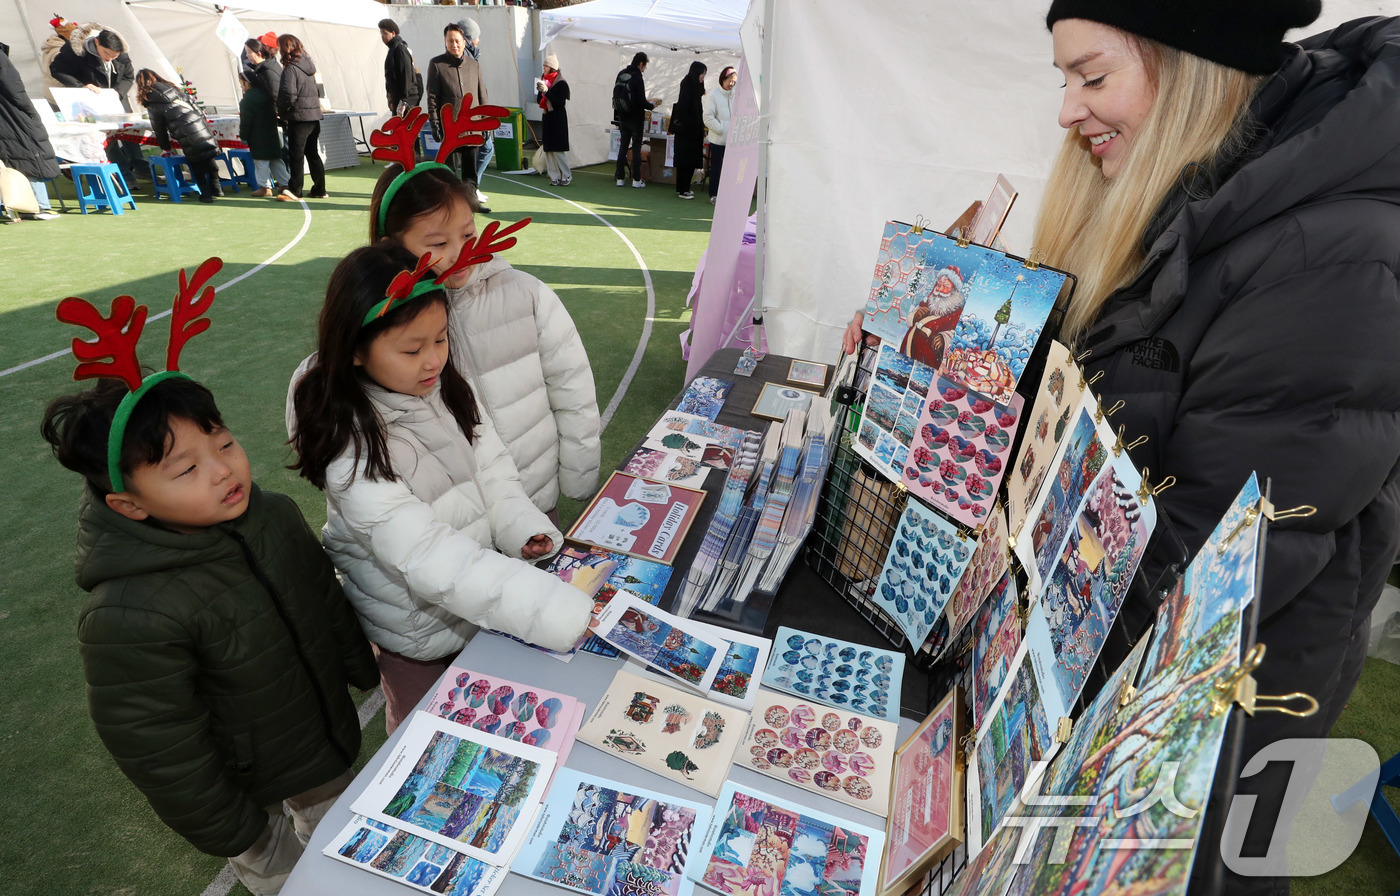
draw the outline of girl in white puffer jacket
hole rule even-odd
[[[550,649],[567,650],[583,635],[593,605],[586,595],[527,562],[552,554],[562,542],[561,532],[529,501],[503,443],[449,357],[447,296],[440,285],[413,276],[416,259],[403,248],[387,242],[354,251],[333,272],[319,323],[318,351],[293,375],[288,425],[301,475],[327,492],[328,518],[322,541],[344,579],[344,588],[376,650],[386,701],[386,727],[392,733],[480,627],[496,629]]]

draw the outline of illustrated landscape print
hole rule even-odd
[[[595,620],[619,589],[624,589],[654,605],[660,602],[672,572],[669,566],[620,553],[576,543],[566,542],[561,550],[548,564],[547,571],[589,595],[594,601],[593,616]],[[609,657],[618,656],[618,650],[590,633],[581,647],[585,651]]]
[[[724,640],[707,640],[704,634],[692,629],[693,623],[652,608],[639,599],[620,598],[610,603],[599,618],[598,633],[606,641],[694,687],[707,688],[728,651],[729,642]]]
[[[898,479],[913,441],[918,419],[925,397],[934,382],[935,370],[927,365],[914,361],[888,345],[882,345],[877,353],[875,370],[853,447],[855,451],[893,479]]]
[[[420,892],[442,896],[491,896],[503,882],[509,870],[506,866],[495,866],[470,857],[459,850],[432,842],[364,816],[356,816],[329,843],[323,854],[376,875],[395,880]]]
[[[775,635],[773,652],[763,676],[762,685],[838,708],[849,708],[858,712],[895,722],[900,720],[899,710],[905,654],[815,635],[787,627],[780,627]]]
[[[731,781],[720,796],[714,818],[701,849],[701,883],[727,896],[873,896],[884,837],[883,833],[783,801],[750,788],[738,788]]]
[[[574,891],[595,896],[686,896],[693,891],[693,882],[684,876],[693,838],[700,836],[711,817],[710,807],[562,768],[530,837],[522,846],[512,868],[518,873]]]
[[[351,806],[356,811],[443,845],[461,849],[473,857],[498,864],[516,847],[531,819],[557,760],[553,752],[510,741],[420,712],[411,716],[398,746],[372,782]]]

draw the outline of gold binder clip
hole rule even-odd
[[[1230,706],[1237,702],[1251,718],[1258,712],[1277,712],[1299,718],[1306,718],[1315,714],[1319,708],[1318,701],[1310,695],[1302,692],[1274,696],[1257,694],[1257,681],[1251,674],[1261,663],[1266,651],[1265,644],[1257,643],[1246,655],[1240,666],[1233,669],[1215,683],[1212,698],[1211,717],[1217,717],[1227,711]],[[1291,709],[1281,705],[1259,705],[1263,703],[1280,704],[1291,701],[1302,701],[1305,709]]]
[[[963,647],[958,652],[957,656],[962,657],[967,656],[973,649],[976,638],[968,638]]]
[[[1118,703],[1119,707],[1125,707],[1135,699],[1137,692],[1137,688],[1131,685],[1125,684],[1119,696]]]
[[[1125,402],[1120,399],[1113,405],[1102,413],[1107,415],[1112,415],[1123,409]]]
[[[1264,510],[1265,516],[1272,522],[1289,519],[1310,517],[1317,513],[1318,509],[1312,505],[1301,505],[1283,510],[1276,510],[1270,502]]]
[[[1218,555],[1224,555],[1233,541],[1258,521],[1261,511],[1259,507],[1250,507],[1245,512],[1240,520],[1225,538],[1221,542],[1217,549]]]
[[[966,249],[971,245],[970,238],[965,230],[960,229],[956,232],[955,239],[956,245],[960,248]]]
[[[1117,430],[1115,441],[1111,449],[1115,457],[1120,456],[1124,447],[1123,441],[1125,433],[1125,426],[1120,425]]]
[[[923,215],[918,215],[916,218],[914,223],[911,228],[912,233],[916,235],[922,235],[925,223],[925,219]]]
[[[1093,349],[1087,349],[1074,358],[1076,363],[1081,364],[1089,358],[1093,353]]]
[[[1006,547],[1009,556],[1014,550],[1017,543],[1014,535],[1008,534],[1006,538]]]
[[[1165,478],[1154,486],[1149,481],[1150,468],[1144,467],[1141,475],[1142,485],[1135,493],[1140,500],[1145,502],[1151,497],[1155,497],[1175,485],[1177,481],[1174,475]],[[1124,447],[1133,447],[1132,443]]]
[[[1054,737],[1055,742],[1063,744],[1068,743],[1071,737],[1073,730],[1073,721],[1068,717],[1060,717],[1057,726]]]
[[[1046,260],[1046,255],[1043,251],[1032,248],[1026,261],[1024,262],[1023,267],[1032,271],[1037,271]]]
[[[970,755],[975,749],[975,732],[968,732],[959,740],[959,745],[964,753]]]
[[[1104,376],[1105,371],[1101,370],[1085,381],[1087,386],[1092,386]]]

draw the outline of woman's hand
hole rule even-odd
[[[533,560],[549,555],[553,550],[552,539],[546,534],[537,534],[528,541],[522,549],[522,555],[525,559]]]
[[[843,354],[854,354],[863,336],[867,345],[876,346],[880,343],[879,337],[867,334],[863,334],[862,325],[864,314],[857,311],[852,320],[844,332],[842,339],[842,348]]]

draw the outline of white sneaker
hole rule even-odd
[[[710,197],[709,201],[711,205],[716,205],[717,201],[717,197]]]
[[[59,219],[60,214],[49,211],[44,211],[32,216],[33,220],[48,220]]]
[[[687,191],[688,192],[679,193],[677,194],[678,198],[685,200],[693,200],[695,197],[693,192]]]
[[[626,186],[626,181],[623,177],[616,180],[616,186],[621,187]]]
[[[483,204],[489,203],[491,197],[478,189],[477,194],[478,200]]]
[[[646,182],[639,180],[634,180],[632,183],[632,187],[637,188],[642,188],[646,187]]]

